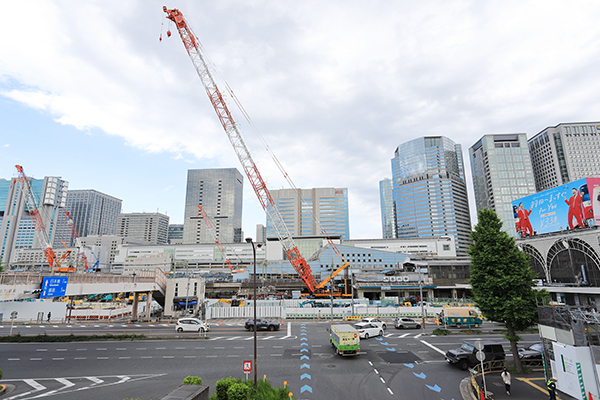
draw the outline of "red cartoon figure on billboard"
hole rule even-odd
[[[568,224],[570,229],[574,229],[575,227],[579,227],[584,228],[583,220],[582,215],[582,198],[579,194],[577,188],[572,188],[572,197],[568,199],[563,195],[565,202],[569,205],[568,214]],[[577,222],[577,225],[573,226],[573,218],[575,218]]]
[[[533,231],[532,226],[529,219],[529,215],[531,214],[531,206],[529,210],[524,209],[523,204],[519,202],[519,209],[517,213],[519,219],[520,229],[523,237],[528,236],[533,236]]]

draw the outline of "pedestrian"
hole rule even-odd
[[[51,312],[49,312],[47,316],[47,322],[50,323],[51,316]]]
[[[558,380],[554,378],[548,379],[547,386],[549,394],[549,400],[556,400],[556,383],[554,383]]]
[[[506,367],[504,367],[503,370],[502,374],[501,372],[501,377],[505,385],[505,387],[506,391],[509,396],[511,395],[510,391],[511,383],[511,374],[508,372]]]

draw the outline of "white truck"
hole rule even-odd
[[[359,355],[360,351],[360,338],[359,331],[352,326],[347,324],[332,324],[330,327],[330,341],[332,346],[335,350],[336,354],[343,356],[348,356]]]

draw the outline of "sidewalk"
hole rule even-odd
[[[487,391],[492,393],[491,398],[495,400],[513,399],[526,400],[547,400],[549,397],[546,387],[545,377],[543,371],[539,370],[531,373],[522,375],[512,374],[511,385],[511,396],[506,393],[504,384],[500,376],[500,371],[487,373],[485,374]],[[480,400],[472,394],[473,392],[470,387],[470,378],[465,378],[460,384],[461,393],[464,400]],[[557,391],[557,399],[566,400],[572,400],[572,397]]]

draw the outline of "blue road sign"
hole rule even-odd
[[[58,297],[66,295],[66,289],[68,281],[68,277],[43,277],[42,290],[40,296],[40,298]]]

